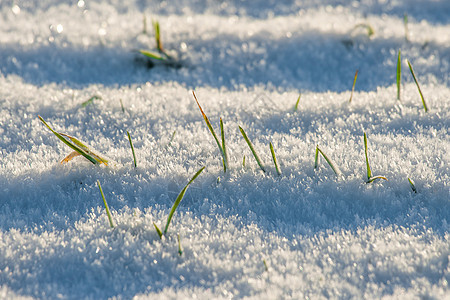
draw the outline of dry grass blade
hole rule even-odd
[[[240,131],[248,145],[260,168],[263,172],[266,172],[264,167],[255,150],[252,144],[248,138],[244,130],[239,126]]]

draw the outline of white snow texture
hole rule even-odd
[[[450,299],[450,163],[450,1],[444,0],[285,0],[223,1],[97,0],[1,0],[0,11],[0,299],[428,299]],[[114,161],[108,165],[94,165],[81,155],[62,165],[60,161],[72,151],[39,121],[38,114],[55,130],[75,137]],[[163,48],[177,61],[174,65],[142,56],[137,49],[156,51],[152,20],[159,21]],[[219,118],[223,120],[229,169],[223,172],[222,155],[192,95],[193,89],[221,144]],[[163,229],[175,198],[194,174],[204,165],[205,169],[190,186],[174,214],[167,233],[160,239],[153,223]],[[387,177],[368,184],[363,136],[367,134],[368,159],[373,174]],[[237,126],[243,127],[267,171],[261,170]],[[316,145],[342,171],[338,177],[321,154],[314,170]],[[115,226],[110,227],[97,182],[101,183]],[[411,63],[428,108],[426,113],[406,60]],[[401,49],[401,94],[397,100],[396,67]],[[282,174],[277,175],[268,143],[272,142]],[[134,145],[137,165],[135,169],[127,131]],[[349,104],[355,71],[359,71],[352,100]],[[415,193],[407,179],[414,181]],[[297,111],[293,109],[301,93]],[[179,255],[178,234],[182,249]]]

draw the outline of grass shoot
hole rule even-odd
[[[101,185],[99,181],[100,180],[97,180],[97,184],[99,188],[103,201],[106,211],[110,225],[111,228],[114,228],[114,225],[111,213],[110,212],[109,208],[104,195]]]
[[[173,132],[169,141],[165,148],[166,149],[168,149],[171,145],[171,144],[173,141],[176,134],[176,130],[173,131],[175,132]]]
[[[355,88],[355,86],[359,70],[356,70],[354,77],[353,85],[352,86],[351,95],[349,101],[349,103],[351,103],[353,96]]]
[[[277,161],[274,150],[272,143],[270,141],[269,147],[270,145],[270,149],[272,156],[273,160],[276,170],[276,171],[279,177],[281,175],[281,171],[277,162]]]
[[[418,193],[418,192],[412,179],[408,178],[408,180],[410,184],[411,188],[414,193]]]
[[[315,156],[315,160],[314,169],[316,169],[318,168],[319,158],[319,153],[322,155],[329,165],[336,175],[336,176],[340,176],[341,173],[339,169],[335,163],[320,149],[318,145],[316,147]]]
[[[359,28],[363,28],[367,30],[367,34],[369,38],[373,36],[375,32],[374,31],[373,27],[369,24],[366,24],[362,23],[360,24],[356,24],[358,25],[354,26],[353,30],[355,30]]]
[[[269,269],[268,268],[268,267],[267,263],[265,259],[263,259],[264,268],[267,273]]]
[[[180,239],[180,234],[177,234],[178,250],[179,257],[180,256],[182,256],[183,252],[183,250]]]
[[[220,122],[222,145],[221,145],[217,136],[208,118],[201,107],[197,98],[194,91],[192,91],[195,100],[198,106],[207,126],[209,130],[213,136],[221,153],[222,157],[223,167],[225,173],[228,167],[228,161],[226,149],[225,145],[225,141],[223,125],[222,119],[220,119]]]
[[[364,138],[365,156],[367,172],[367,183],[370,183],[378,179],[382,179],[386,180],[388,179],[384,176],[372,176],[371,168],[370,167],[368,157],[368,156],[367,137],[365,131],[364,134]]]
[[[98,95],[95,95],[93,96],[87,100],[82,103],[81,106],[84,107],[89,106],[87,105],[93,104],[94,100],[101,100],[102,98],[102,97]]]
[[[294,107],[294,111],[297,111],[298,110],[298,106],[301,98],[301,93],[300,93],[297,99],[296,103]]]
[[[163,234],[166,234],[168,230],[171,220],[177,208],[184,196],[189,186],[201,173],[205,168],[206,167],[202,167],[191,179],[186,185],[183,189],[179,194],[176,199],[173,205],[169,214]],[[157,226],[154,224],[156,229]]]
[[[422,102],[425,112],[429,111],[425,101],[423,94],[421,90],[415,74],[412,66],[408,59],[407,62],[411,73],[418,89]]]
[[[84,156],[87,159],[94,164],[99,164],[104,163],[102,164],[108,165],[109,159],[106,158],[97,153],[95,150],[91,149],[79,140],[74,137],[61,133],[57,132],[50,127],[41,116],[38,116],[39,120],[54,134],[63,142],[72,149],[75,150],[72,152],[61,161],[61,164],[69,161],[73,158],[80,155]]]
[[[245,168],[246,158],[244,154],[242,164],[243,168]]]
[[[154,221],[153,224],[156,230],[158,235],[160,238],[161,240],[163,236],[163,233],[162,232],[156,224]]]
[[[135,152],[131,137],[128,131],[127,132],[127,133],[130,145],[131,148],[134,161],[134,165],[135,169],[137,167],[137,163],[136,159]]]
[[[165,53],[164,49],[163,48],[160,33],[160,29],[159,22],[156,20],[152,20],[152,23],[155,35],[155,41],[157,50],[161,53]]]
[[[396,75],[397,93],[397,100],[401,101],[400,100],[400,96],[401,80],[401,53],[400,48],[398,52],[397,67]]]
[[[255,150],[252,144],[248,138],[244,130],[239,126],[240,131],[248,145],[260,168],[263,172],[266,172],[264,167]]]
[[[121,98],[120,100],[121,108],[123,113],[125,113],[125,109]]]

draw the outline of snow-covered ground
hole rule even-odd
[[[220,299],[237,298],[260,299],[450,299],[450,136],[450,2],[445,0],[381,0],[341,1],[337,0],[257,1],[178,0],[174,1],[100,1],[2,0],[0,6],[0,299],[71,299]],[[77,137],[114,161],[108,166],[94,165],[81,156],[63,165],[59,163],[71,150],[38,120],[39,114],[56,130]],[[158,64],[152,68],[136,49],[155,49],[151,18],[159,20],[164,47],[180,61],[182,68],[172,68]],[[220,153],[191,93],[193,89],[217,133],[223,118],[230,169],[224,174]],[[175,198],[194,174],[205,165],[206,169],[191,185],[176,212],[166,235],[160,240],[152,222],[163,228]],[[342,173],[338,179],[322,156],[317,171],[313,170],[316,144],[336,163]],[[363,132],[368,133],[368,155],[373,174],[388,178],[367,184]],[[244,128],[266,167],[266,174],[261,171],[237,126]],[[111,229],[96,181],[100,181],[117,227]],[[429,109],[426,113],[405,59],[412,63]],[[401,102],[397,100],[396,71],[398,49],[402,56]],[[276,174],[269,148],[272,141],[283,175]],[[127,133],[129,131],[136,151],[137,169],[134,165]],[[351,104],[349,100],[355,71],[360,70]],[[96,94],[100,98],[85,106],[80,105]],[[147,34],[142,34],[144,14],[147,21]],[[184,251],[178,255],[178,233]],[[408,178],[413,180],[418,193],[412,191]],[[375,33],[369,37],[366,25],[370,25]],[[301,92],[301,97],[297,112],[293,108]],[[404,14],[409,18],[405,31]]]

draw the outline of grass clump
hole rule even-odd
[[[372,176],[371,168],[370,167],[368,157],[368,156],[367,137],[365,131],[364,134],[364,140],[365,156],[367,172],[367,183],[370,183],[378,179],[382,179],[386,180],[388,179],[384,176]]]
[[[352,86],[351,95],[349,101],[349,103],[351,103],[353,96],[355,88],[355,86],[359,70],[356,70],[354,77],[353,85]]]
[[[228,159],[226,147],[225,143],[224,128],[222,118],[220,118],[220,126],[221,138],[222,144],[220,143],[218,138],[211,124],[211,123],[201,107],[197,98],[194,91],[192,91],[195,100],[198,106],[207,126],[209,130],[213,136],[216,143],[222,156],[222,160],[224,172],[226,172],[228,168]]]
[[[74,137],[61,133],[57,132],[50,127],[41,116],[38,116],[39,120],[55,135],[63,142],[72,149],[75,150],[72,152],[61,161],[61,164],[69,161],[75,157],[81,155],[88,159],[91,163],[96,164],[102,164],[108,165],[109,159],[106,158],[87,146],[82,142]]]
[[[128,131],[127,132],[127,133],[130,145],[131,148],[134,161],[134,165],[135,169],[137,167],[137,163],[136,159],[135,152],[131,137]]]
[[[205,168],[206,167],[202,167],[201,169],[196,172],[196,173],[186,185],[179,194],[176,199],[172,207],[170,212],[165,226],[164,231],[161,231],[158,226],[154,222],[153,224],[160,238],[167,233],[171,220],[177,208],[184,196],[189,186],[201,173]]]
[[[103,201],[106,211],[110,225],[111,228],[114,228],[114,225],[111,213],[110,212],[109,208],[104,195],[101,185],[99,181],[100,180],[97,180],[97,184],[99,188]]]
[[[425,112],[429,111],[427,106],[422,92],[415,74],[412,66],[408,59],[407,61],[408,65],[411,73],[418,89],[422,102]]]
[[[263,172],[266,172],[264,167],[255,150],[252,144],[248,138],[244,130],[239,125],[239,129],[244,138],[248,145],[260,168]]]
[[[335,163],[320,149],[318,145],[316,146],[315,157],[315,162],[314,167],[315,171],[318,167],[319,159],[319,153],[322,155],[327,162],[328,164],[336,175],[337,176],[339,177],[341,173],[341,172]]]

